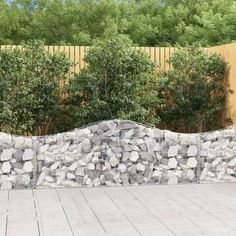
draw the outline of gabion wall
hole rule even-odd
[[[236,128],[230,128],[223,130],[200,134],[181,134],[154,128],[149,128],[131,121],[119,120],[112,120],[97,123],[88,127],[50,136],[38,137],[18,137],[0,132],[0,185],[2,190],[16,188],[43,187],[62,187],[95,186],[104,185],[108,186],[151,183],[162,184],[169,184],[207,182],[236,182]]]

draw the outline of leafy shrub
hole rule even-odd
[[[73,111],[74,126],[78,126],[101,120],[122,118],[120,119],[129,119],[146,123],[157,123],[158,120],[152,111],[151,106],[147,106],[146,98],[150,100],[150,91],[143,90],[142,86],[152,73],[154,69],[154,64],[147,55],[131,47],[131,41],[123,36],[118,36],[99,41],[89,50],[85,58],[85,62],[88,63],[88,68],[84,69],[70,81],[68,88],[69,97],[67,101]]]
[[[27,133],[36,134],[36,130],[41,129],[41,134],[45,133],[52,121],[56,120],[59,116],[58,110],[59,112],[61,110],[60,101],[60,81],[65,80],[71,64],[71,62],[66,59],[64,54],[58,54],[52,55],[45,50],[40,42],[35,41],[24,45],[20,48],[16,48],[12,50],[4,50],[0,51],[0,125],[1,131],[19,134]]]
[[[216,54],[209,55],[202,49],[197,45],[180,49],[171,57],[170,62],[172,66],[171,70],[165,73],[162,77],[158,79],[158,95],[162,104],[157,111],[161,118],[161,120],[165,122],[168,128],[180,131],[191,132],[198,132],[221,128],[222,126],[222,115],[226,109],[226,98],[229,91],[228,85],[225,79],[225,75],[227,67],[226,63]]]

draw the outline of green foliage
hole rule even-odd
[[[225,77],[227,64],[216,53],[209,56],[202,49],[197,46],[192,46],[180,49],[171,57],[170,62],[173,68],[162,76],[158,81],[158,95],[162,105],[158,110],[161,120],[166,122],[168,128],[188,132],[198,132],[221,128],[222,123],[222,115],[226,108],[225,101],[229,91]]]
[[[51,123],[59,118],[61,108],[60,105],[60,81],[65,80],[67,74],[71,64],[66,58],[64,54],[60,54],[52,55],[45,51],[42,44],[37,41],[28,44],[24,44],[21,48],[16,48],[13,50],[0,50],[0,125],[1,131],[19,134],[28,133],[35,134],[38,128],[40,128],[42,133],[43,134]]]
[[[229,90],[225,76],[227,65],[217,54],[208,55],[197,45],[179,49],[170,59],[172,69],[158,77],[154,75],[155,65],[146,54],[132,47],[131,42],[126,36],[113,36],[97,41],[94,47],[91,47],[84,59],[88,66],[72,78],[69,74],[71,62],[67,60],[64,54],[51,54],[44,50],[42,43],[37,41],[23,45],[13,50],[0,50],[0,131],[18,134],[28,133],[35,134],[40,129],[42,134],[49,132],[59,132],[100,120],[115,119],[128,119],[147,124],[156,125],[161,121],[165,123],[169,129],[188,132],[200,132],[220,128],[222,124],[222,115],[226,109],[225,102]],[[69,82],[62,92],[60,82],[69,78]],[[61,96],[63,91],[67,94],[64,100]]]
[[[152,110],[152,106],[148,104],[147,99],[151,99],[151,91],[144,90],[142,85],[147,82],[154,69],[154,63],[149,59],[147,55],[131,47],[131,43],[126,37],[120,36],[98,41],[88,52],[85,59],[89,66],[81,71],[74,79],[70,81],[68,88],[69,97],[66,104],[70,104],[73,114],[74,126],[78,126],[101,120],[114,119],[129,119],[141,122],[156,124],[158,120]]]
[[[55,1],[37,0],[12,0],[10,4],[5,1],[0,1],[0,44],[19,44],[22,40],[35,39],[43,40],[48,45],[60,45],[64,44],[79,45],[92,45],[94,39],[99,39],[109,35],[125,34],[129,36],[133,42],[140,46],[160,46],[193,44],[195,42],[199,42],[204,46],[228,43],[235,40],[236,20],[236,0],[230,0],[142,0],[138,1],[132,0],[98,0],[68,0],[64,1],[60,0]]]

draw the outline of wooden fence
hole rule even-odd
[[[226,116],[231,117],[236,126],[236,43],[231,43],[233,44],[228,44],[209,48],[205,48],[206,52],[210,54],[212,53],[216,53],[220,54],[225,61],[228,62],[229,70],[228,74],[227,74],[230,87],[234,92],[228,96],[228,110]],[[77,64],[72,68],[72,72],[78,73],[82,68],[86,67],[86,63],[84,61],[84,57],[89,47],[83,46],[45,46],[45,49],[51,53],[64,52],[70,60]],[[165,71],[170,69],[170,66],[168,62],[170,56],[178,49],[173,47],[139,47],[139,49],[147,53],[150,57],[155,63],[157,65],[158,71]],[[16,45],[1,45],[0,50],[8,49],[12,49],[16,47]]]
[[[89,47],[83,46],[45,46],[45,48],[48,52],[52,53],[63,52],[66,54],[67,58],[76,64],[72,69],[72,72],[78,73],[81,69],[86,67],[86,63],[84,61],[84,57]],[[150,57],[155,63],[156,64],[159,71],[165,71],[169,69],[170,67],[168,61],[170,57],[177,49],[173,47],[135,47],[138,49],[147,53]],[[11,50],[20,46],[12,45],[0,45],[0,50],[3,50],[7,49]]]
[[[66,54],[67,58],[74,63],[76,65],[72,67],[71,72],[73,72],[78,73],[81,69],[86,67],[87,66],[85,62],[84,61],[84,57],[89,49],[89,47],[87,46],[45,46],[45,49],[49,52],[53,54],[54,53],[62,52]],[[177,48],[173,47],[136,47],[136,49],[146,52],[155,63],[158,71],[166,71],[170,69],[170,65],[168,62],[169,58],[170,60],[171,55],[177,51]],[[11,45],[0,45],[0,50],[4,50],[6,49],[11,50],[15,48],[15,47],[19,47],[21,46]],[[205,50],[211,52],[215,50],[210,48],[205,48]]]
[[[233,122],[234,125],[236,125],[236,43],[230,43],[232,44],[227,44],[209,48],[207,50],[209,54],[213,53],[217,53],[221,55],[222,58],[228,63],[228,67],[229,69],[227,74],[227,78],[229,83],[230,88],[233,92],[228,95],[227,100],[227,111],[226,116],[231,118]]]

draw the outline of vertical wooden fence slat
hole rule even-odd
[[[165,67],[166,69],[165,68],[166,71],[169,70],[169,65],[168,61],[170,56],[170,52],[169,47],[166,47],[165,50],[165,58],[166,62],[165,60],[166,64]]]
[[[163,47],[161,48],[162,54],[162,71],[164,72],[166,68],[166,60],[165,60],[166,58],[166,54],[165,47]]]
[[[142,52],[146,52],[145,49],[145,47],[140,47],[140,49]]]
[[[162,48],[158,47],[158,52],[159,52],[158,56],[159,60],[159,73],[160,73],[162,68],[162,64],[161,59],[162,61],[161,54],[161,49]]]
[[[90,47],[89,46],[85,46],[84,49],[84,56],[86,55]],[[84,62],[84,63],[84,67],[87,68],[88,67],[87,63]],[[84,57],[83,57],[83,61],[84,61]]]
[[[79,73],[80,69],[79,59],[80,57],[80,53],[79,46],[75,46],[75,64],[76,62],[75,69],[75,73]]]
[[[150,58],[152,59],[151,56],[151,47],[146,47],[146,51]]]
[[[58,46],[58,48],[57,49],[59,53],[65,53],[65,46]],[[64,85],[64,81],[60,81],[60,87],[62,88]],[[62,97],[62,99],[64,95],[63,93]]]
[[[49,53],[53,54],[54,52],[54,46],[48,46],[48,49]]]
[[[53,53],[58,53],[59,51],[59,46],[54,46],[53,50],[55,52]]]
[[[160,63],[161,61],[160,67],[160,71],[163,72],[165,71],[165,48],[161,47],[160,50]]]
[[[63,53],[65,53],[64,46],[59,46],[58,48],[58,52]]]
[[[150,48],[149,47],[145,47],[145,51],[150,57]]]
[[[166,50],[167,48],[166,61],[166,66],[167,64],[166,70],[169,70],[170,69],[170,65],[169,61],[171,56],[171,47],[167,47]]]
[[[156,46],[154,49],[155,56],[155,60],[154,61],[156,65],[156,71],[158,74],[159,68],[159,50]]]
[[[70,59],[74,64],[75,62],[75,47],[74,46],[70,46],[69,49],[70,55]],[[74,75],[75,71],[75,66],[73,66],[72,70],[71,68],[71,73],[73,73]]]
[[[49,46],[44,46],[44,49],[47,51],[49,51]]]
[[[65,46],[64,45],[63,50],[66,56],[66,58],[70,59],[70,46]],[[66,80],[62,82],[62,86],[63,88],[66,84]],[[65,94],[63,94],[62,98],[63,96],[63,100],[65,98]],[[70,73],[71,72],[68,72],[68,77]]]
[[[169,47],[166,47],[165,50],[165,60],[166,66],[165,64],[166,71],[169,70],[169,62],[168,61],[170,56],[170,52]]]
[[[155,47],[150,47],[150,58],[154,61],[155,61],[154,48]]]
[[[172,48],[169,48],[170,53],[169,60],[171,57],[175,52],[175,48],[171,47]],[[170,63],[169,65],[169,69],[172,69],[172,67]]]
[[[64,51],[68,59],[70,59],[70,54],[69,47],[71,46],[64,46]]]
[[[60,53],[64,51],[62,50],[61,52],[61,46],[54,46],[53,51],[54,49],[54,53]],[[62,88],[64,84],[64,82],[62,81],[60,81],[60,87]]]
[[[157,62],[156,53],[156,49],[157,48],[153,47],[154,58],[153,62],[154,60],[155,68],[155,72],[156,74],[158,69]]]
[[[80,46],[80,56],[79,61],[80,65],[80,69],[84,68],[85,64],[84,66],[85,63],[84,62],[84,47],[82,46]]]

